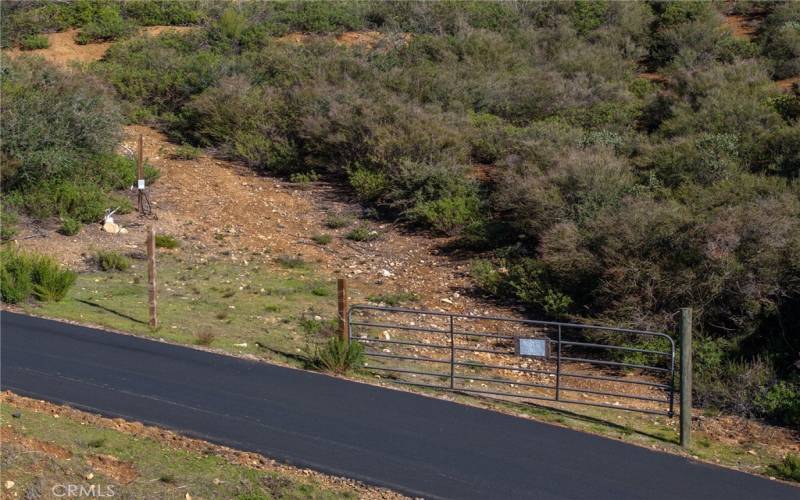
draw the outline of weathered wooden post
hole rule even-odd
[[[144,182],[144,173],[143,150],[143,136],[141,133],[138,138],[137,163],[137,206],[139,213],[143,215],[145,214],[144,191],[145,187]]]
[[[156,256],[155,233],[154,226],[148,226],[147,243],[148,267],[149,301],[149,325],[152,330],[158,328],[157,309],[156,267]]]
[[[680,336],[681,340],[680,351],[681,374],[680,379],[680,443],[682,447],[687,449],[691,446],[692,394],[692,308],[682,308],[680,322]]]
[[[347,286],[346,278],[338,278],[337,282],[338,302],[337,306],[338,312],[338,333],[340,338],[343,342],[347,342],[349,339],[349,326],[348,309]]]

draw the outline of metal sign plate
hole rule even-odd
[[[549,358],[549,340],[545,338],[516,338],[516,354],[519,356]]]

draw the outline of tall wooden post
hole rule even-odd
[[[683,448],[688,448],[691,446],[692,394],[692,308],[682,308],[680,322],[680,335],[681,339],[680,352],[681,373],[680,382],[680,443]]]
[[[147,243],[148,265],[149,302],[149,325],[152,330],[158,328],[157,309],[156,269],[156,256],[155,233],[154,226],[148,226]]]
[[[337,278],[338,305],[338,333],[341,340],[345,342],[349,340],[349,325],[348,310],[347,287],[346,279],[342,278]]]
[[[137,207],[140,214],[145,214],[144,197],[144,187],[143,182],[144,182],[143,147],[143,136],[141,133],[138,138],[137,165]]]

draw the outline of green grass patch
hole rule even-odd
[[[44,49],[49,47],[50,45],[49,39],[44,35],[38,34],[30,35],[23,38],[20,43],[20,50],[31,50]]]
[[[332,236],[329,234],[316,234],[311,237],[312,241],[320,245],[326,245],[332,242]]]
[[[788,454],[782,461],[769,467],[769,470],[777,476],[783,479],[800,482],[800,456],[793,454]]]
[[[157,234],[155,237],[155,246],[158,248],[174,249],[180,246],[179,240],[172,236],[167,234]]]
[[[353,220],[352,218],[342,215],[332,214],[325,218],[324,224],[327,228],[332,229],[338,229],[346,227],[352,224]]]
[[[346,234],[346,238],[353,241],[364,242],[374,241],[380,237],[380,234],[376,231],[370,229],[369,227],[361,225],[353,229]]]
[[[202,155],[203,151],[202,149],[189,145],[180,145],[168,156],[172,159],[181,160],[194,160],[198,158]]]
[[[212,346],[237,353],[248,352],[276,361],[298,363],[278,353],[296,353],[308,345],[309,334],[297,321],[303,317],[333,317],[337,308],[332,283],[326,283],[301,268],[285,268],[264,263],[246,265],[221,258],[201,262],[199,257],[181,253],[160,255],[158,263],[158,302],[161,327],[157,332],[151,332],[148,326],[146,262],[134,261],[125,273],[96,271],[79,274],[76,283],[63,301],[56,303],[27,304],[23,306],[28,312],[85,323],[189,345],[204,345],[213,334]],[[258,349],[257,342],[269,349]],[[322,336],[321,329],[311,334]],[[233,345],[248,343],[246,348]],[[197,332],[209,337],[201,339]]]

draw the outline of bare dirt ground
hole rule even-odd
[[[400,499],[405,497],[389,490],[367,486],[359,482],[345,478],[325,475],[309,469],[302,469],[285,465],[255,453],[239,451],[223,446],[183,436],[174,432],[125,420],[120,418],[110,419],[75,409],[17,395],[9,391],[3,391],[0,395],[0,404],[6,404],[44,414],[67,418],[85,425],[110,429],[139,438],[150,439],[166,445],[170,448],[200,455],[221,457],[230,463],[244,466],[261,471],[279,472],[281,474],[306,479],[313,479],[324,485],[335,487],[345,486],[356,491],[360,499]],[[69,459],[71,455],[69,451],[55,444],[20,435],[9,428],[1,427],[0,434],[3,443],[7,445],[13,443],[33,453],[38,453],[60,459]],[[137,478],[137,472],[130,464],[110,455],[104,454],[95,454],[88,459],[94,470],[114,479],[121,484],[129,483]]]

